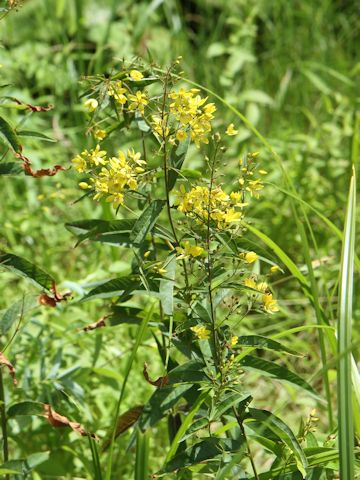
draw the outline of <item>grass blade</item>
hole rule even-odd
[[[354,478],[354,460],[353,456],[354,442],[353,423],[352,392],[351,351],[353,284],[355,233],[356,186],[356,178],[354,169],[350,184],[347,209],[345,221],[340,276],[339,292],[338,345],[338,370],[337,387],[339,432],[340,477],[346,479]]]

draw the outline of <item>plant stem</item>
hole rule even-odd
[[[237,411],[236,410],[234,406],[233,409],[237,422],[245,440],[248,455],[252,468],[254,475],[255,480],[259,480],[259,477],[257,472],[256,467],[252,454],[246,434],[243,424],[242,420],[239,416]]]
[[[1,422],[1,426],[3,441],[3,459],[4,463],[8,461],[9,456],[8,445],[7,422],[6,413],[6,409],[4,389],[2,369],[0,367],[0,408]],[[4,477],[8,480],[9,476]]]

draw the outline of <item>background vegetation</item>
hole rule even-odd
[[[126,371],[126,363],[135,341],[136,327],[126,324],[85,333],[80,330],[105,314],[104,302],[76,303],[91,285],[127,271],[128,264],[118,247],[85,242],[76,247],[76,238],[64,225],[84,218],[111,219],[116,217],[110,206],[86,199],[79,203],[78,179],[70,166],[71,157],[93,143],[84,133],[88,115],[83,106],[84,84],[79,82],[83,76],[115,73],[122,60],[141,57],[165,67],[180,55],[185,76],[215,92],[246,116],[277,153],[275,157],[257,135],[221,102],[217,100],[219,126],[234,122],[239,131],[227,149],[236,162],[245,152],[260,151],[261,167],[269,172],[265,191],[250,211],[255,225],[291,258],[308,283],[310,295],[285,263],[281,265],[285,273],[276,275],[273,284],[282,310],[272,318],[251,314],[242,326],[242,333],[283,334],[284,343],[304,355],[281,360],[309,382],[325,399],[322,403],[291,386],[254,373],[251,382],[252,394],[260,408],[270,408],[297,432],[316,406],[317,412],[316,435],[320,443],[336,441],[337,431],[336,359],[329,340],[310,327],[322,321],[336,327],[342,244],[333,227],[343,230],[352,163],[358,162],[359,144],[359,19],[356,4],[345,0],[296,1],[234,0],[154,1],[28,0],[3,17],[0,24],[0,76],[1,94],[0,113],[21,130],[40,132],[47,137],[23,136],[24,151],[36,169],[62,165],[67,169],[52,177],[0,176],[1,203],[0,248],[33,261],[56,279],[60,292],[72,291],[73,301],[51,308],[36,306],[37,288],[4,270],[0,277],[2,319],[0,323],[2,347],[6,345],[16,325],[7,333],[6,316],[13,303],[24,315],[20,330],[6,353],[16,368],[19,386],[13,390],[10,379],[5,379],[6,405],[26,400],[51,403],[57,411],[80,422],[103,439],[108,435],[117,396]],[[9,420],[9,448],[12,458],[29,458],[35,466],[28,478],[94,478],[89,442],[74,432],[54,429],[40,418],[24,416]],[[123,409],[143,403],[155,389],[142,378],[143,362],[148,361],[155,376],[161,365],[154,341],[148,336],[133,363]],[[131,430],[118,439],[113,478],[134,478],[135,452],[133,447],[126,453]],[[162,466],[162,454],[168,443],[166,424],[160,424],[151,432],[149,456],[151,474]],[[353,354],[357,360],[360,313],[359,297],[355,295],[353,313]],[[12,97],[32,105],[54,105],[52,110],[37,112],[14,105]],[[249,244],[260,252],[272,249],[249,233]],[[253,455],[265,473],[270,466],[259,447]],[[192,168],[200,167],[195,151],[189,161]],[[233,173],[231,161],[223,173],[230,179]],[[0,156],[9,155],[7,147],[0,145]],[[51,452],[39,457],[30,456],[41,451]],[[112,139],[115,146],[122,142],[121,137]],[[4,9],[12,2],[1,2]],[[359,418],[354,421],[359,433]]]

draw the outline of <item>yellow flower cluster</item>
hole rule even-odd
[[[182,141],[186,139],[188,134],[190,134],[191,138],[198,147],[202,143],[208,144],[208,135],[211,131],[211,121],[214,117],[213,113],[217,110],[213,103],[206,104],[207,98],[203,98],[198,94],[199,90],[195,89],[186,90],[182,88],[177,92],[173,92],[169,94],[169,98],[174,101],[170,105],[170,111],[175,117],[179,124],[176,135],[177,140]]]
[[[97,200],[105,196],[107,202],[111,202],[115,208],[116,208],[124,203],[124,194],[127,189],[136,190],[138,185],[137,176],[144,172],[145,161],[141,159],[141,154],[136,152],[132,149],[128,150],[126,156],[124,152],[120,151],[116,157],[107,158],[107,152],[101,150],[98,144],[95,149],[89,151],[85,150],[74,158],[72,162],[78,172],[82,173],[87,171],[91,174],[90,183],[82,182],[78,185],[83,189],[92,189],[94,192],[94,199]]]
[[[190,328],[194,333],[198,339],[202,340],[206,340],[210,338],[210,332],[205,326],[201,325],[197,325],[195,326]]]
[[[257,300],[261,301],[264,311],[271,314],[279,311],[277,300],[273,298],[273,294],[268,291],[268,285],[266,282],[262,281],[258,283],[252,278],[248,278],[244,280],[244,285],[248,287],[257,291],[262,294]]]
[[[182,243],[182,247],[176,247],[177,252],[180,254],[177,258],[178,259],[182,259],[186,257],[196,257],[200,256],[204,253],[204,249],[202,247],[194,245],[191,245],[189,241],[186,241]]]
[[[186,192],[185,187],[182,185],[178,194],[178,210],[188,216],[195,219],[201,223],[206,223],[210,219],[214,221],[219,229],[223,229],[233,222],[239,222],[242,216],[241,212],[237,211],[235,207],[243,207],[245,204],[238,203],[236,198],[225,193],[220,186],[214,188],[210,190],[209,187],[197,186]]]
[[[124,83],[120,80],[118,80],[109,84],[107,92],[109,96],[114,98],[115,102],[117,102],[122,108],[128,101],[128,109],[131,111],[138,111],[142,114],[144,114],[144,110],[146,105],[148,105],[148,98],[146,94],[142,91],[138,91],[134,94],[131,94],[127,89]],[[141,80],[143,76],[141,72],[134,70],[130,71],[130,79],[137,81]]]

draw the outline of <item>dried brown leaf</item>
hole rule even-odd
[[[13,380],[13,383],[16,387],[17,383],[16,377],[16,373],[15,369],[11,363],[4,354],[0,352],[0,365],[4,365],[8,368],[10,376],[11,376]]]
[[[52,408],[49,404],[44,404],[44,416],[53,427],[57,428],[70,427],[74,431],[83,436],[90,436],[93,438],[97,439],[96,434],[92,434],[88,433],[80,423],[75,422],[71,422],[67,417],[62,415],[58,413],[54,410]]]
[[[169,381],[168,376],[160,377],[157,379],[153,381],[149,378],[148,371],[148,367],[147,363],[144,363],[143,374],[147,382],[154,386],[160,387],[160,388],[168,384]]]
[[[107,316],[103,316],[98,320],[82,328],[82,330],[86,332],[89,331],[97,329],[106,326],[105,320],[109,317]]]

